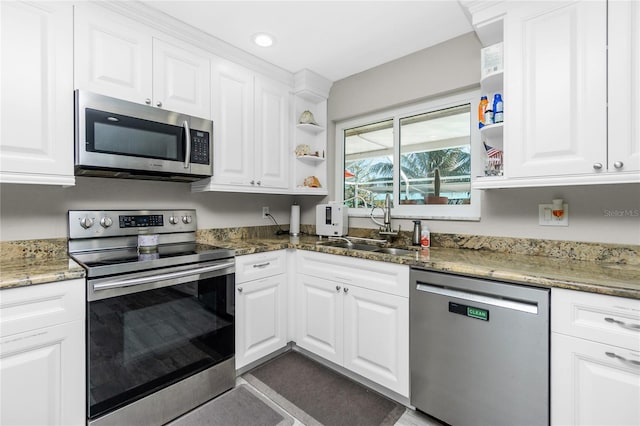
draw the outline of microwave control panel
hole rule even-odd
[[[210,152],[209,133],[205,132],[197,131],[191,131],[191,157],[190,162],[198,164],[210,164]]]

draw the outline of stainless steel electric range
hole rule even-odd
[[[89,425],[120,425],[129,424],[162,425],[234,386],[235,379],[234,340],[234,294],[235,272],[233,250],[195,243],[196,215],[195,210],[102,210],[98,211],[69,211],[69,255],[87,270],[87,415]]]

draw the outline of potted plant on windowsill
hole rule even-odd
[[[440,194],[441,183],[440,176],[439,168],[436,168],[434,174],[434,195],[427,195],[425,198],[425,204],[448,204],[448,197],[441,197]]]

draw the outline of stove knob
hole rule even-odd
[[[100,224],[103,228],[107,228],[111,226],[112,226],[113,222],[111,218],[106,216],[100,220]]]
[[[169,222],[174,225],[178,224],[179,220],[179,218],[175,216],[171,216],[169,219]]]
[[[94,219],[86,216],[81,219],[80,220],[80,225],[85,229],[87,229],[93,226],[94,222]]]
[[[182,221],[184,224],[188,224],[192,222],[192,217],[190,216],[184,216],[182,217]]]

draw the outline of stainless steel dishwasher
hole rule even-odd
[[[442,421],[455,426],[549,425],[549,290],[428,271],[412,268],[410,278],[410,341],[411,403],[420,410]]]

